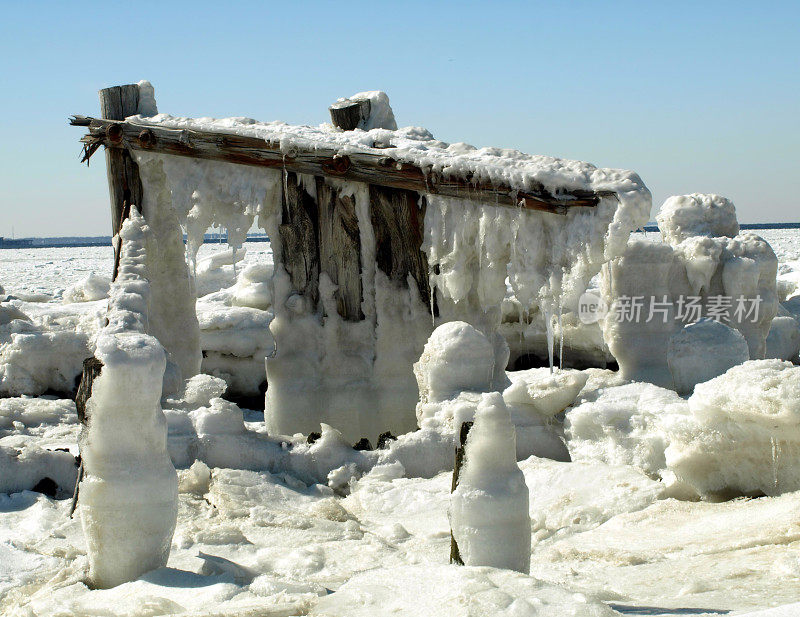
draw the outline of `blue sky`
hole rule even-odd
[[[80,129],[66,126],[70,113],[98,114],[97,89],[147,78],[154,84],[160,111],[177,115],[225,117],[236,115],[314,125],[328,120],[327,105],[338,97],[373,88],[388,91],[399,125],[424,125],[440,139],[515,148],[532,153],[587,160],[600,166],[631,168],[639,173],[654,195],[653,216],[667,195],[714,191],[735,200],[741,222],[800,221],[800,1],[768,4],[728,2],[687,3],[673,2],[453,3],[237,2],[136,2],[134,10],[105,3],[4,3],[0,11],[0,53],[2,57],[0,112],[0,235],[69,235],[109,234],[110,222],[103,157],[96,157],[89,169],[78,164]]]

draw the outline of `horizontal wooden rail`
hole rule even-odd
[[[88,127],[89,131],[81,140],[85,149],[84,160],[88,160],[99,147],[123,148],[286,170],[297,173],[333,177],[375,185],[479,201],[489,205],[524,208],[565,215],[569,207],[594,207],[602,197],[617,197],[613,191],[566,190],[555,195],[541,187],[523,192],[507,186],[498,186],[482,181],[477,182],[425,171],[418,166],[391,158],[391,147],[380,153],[363,152],[340,155],[334,147],[283,152],[278,143],[271,143],[260,138],[229,133],[170,128],[80,116],[72,116],[70,125]]]

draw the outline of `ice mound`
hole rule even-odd
[[[205,374],[199,374],[194,376],[185,382],[183,391],[179,397],[167,399],[166,403],[170,408],[179,409],[192,410],[209,405],[212,399],[221,397],[225,392],[227,388],[226,382],[220,378]]]
[[[107,297],[109,292],[111,282],[109,277],[98,275],[93,273],[80,281],[66,288],[62,296],[62,302],[65,303],[89,302],[103,299]]]
[[[254,264],[247,267],[240,273],[234,286],[231,300],[233,305],[263,310],[269,309],[272,303],[271,280],[273,273],[273,264]]]
[[[48,478],[54,481],[60,491],[61,497],[70,495],[74,487],[78,470],[73,455],[68,452],[50,450],[39,447],[30,441],[16,440],[4,440],[0,448],[0,493],[11,493],[33,489],[43,478]]]
[[[618,614],[597,600],[538,580],[516,572],[485,567],[463,567],[440,565],[416,565],[374,570],[357,574],[332,594],[322,597],[309,614],[333,617],[419,617],[449,617],[455,615],[511,617],[560,617],[567,615],[578,617],[609,617]]]
[[[196,431],[199,436],[209,435],[244,434],[245,430],[242,411],[235,404],[220,398],[213,398],[208,407],[201,407],[190,412],[191,417]]]
[[[690,487],[700,495],[757,494],[773,495],[800,489],[800,399],[800,368],[790,363],[773,359],[750,361],[735,367],[713,380],[697,385],[688,403],[692,422],[676,423],[670,428],[670,444],[666,451],[666,462],[678,481]]]
[[[83,361],[90,355],[88,335],[80,331],[69,329],[46,330],[20,318],[15,318],[4,326],[0,325],[0,396],[39,395],[49,390],[61,393],[72,393],[76,386],[76,378],[81,374]]]
[[[255,308],[208,305],[201,305],[198,311],[198,321],[200,328],[200,340],[204,355],[201,365],[203,372],[225,379],[230,393],[251,396],[260,394],[259,388],[265,380],[265,358],[274,352],[274,340],[268,328],[273,314]]]
[[[503,397],[506,403],[526,411],[531,415],[536,415],[543,419],[551,418],[566,409],[575,399],[586,383],[589,376],[579,371],[569,370],[563,370],[553,373],[546,368],[507,373],[512,383],[503,393]]]
[[[12,304],[3,302],[4,303],[0,303],[0,326],[6,326],[15,320],[20,320],[29,322],[31,321],[30,317],[23,312],[18,308]]]
[[[771,324],[769,333],[766,342],[766,358],[774,358],[782,360],[797,361],[800,348],[800,326],[795,318],[790,315],[778,316],[774,318]]]
[[[570,454],[573,461],[589,461],[598,460],[611,465],[631,465],[639,468],[652,477],[659,477],[666,466],[665,453],[668,442],[665,425],[689,414],[688,404],[673,391],[647,383],[631,383],[624,385],[600,389],[585,401],[568,411],[565,418],[564,429]]]
[[[237,282],[237,265],[245,259],[246,248],[237,249],[229,248],[216,252],[207,257],[197,261],[194,271],[197,297],[202,297],[207,295],[232,286]]]
[[[516,461],[516,435],[508,410],[500,393],[483,394],[465,448],[465,461],[460,473],[457,487],[451,496],[450,515],[453,536],[457,542],[462,560],[467,565],[480,565],[506,568],[526,573],[530,570],[530,540],[529,494],[524,476]]]
[[[36,398],[23,397],[19,398],[0,398],[0,438],[16,433],[45,425],[68,424],[75,424],[77,420],[76,409],[73,401],[66,399]]]
[[[734,203],[724,197],[713,194],[696,194],[673,196],[667,199],[662,206],[656,218],[660,231],[665,242],[672,244],[677,244],[692,236],[733,237],[739,234],[739,228]]]
[[[418,362],[413,366],[419,388],[421,405],[430,402],[434,403],[453,398],[463,391],[484,392],[490,390],[495,376],[495,352],[492,344],[486,336],[468,323],[459,321],[454,321],[443,324],[435,329],[428,340]],[[420,414],[418,405],[418,419]]]
[[[749,351],[746,340],[740,333],[726,325],[712,320],[704,319],[685,327],[670,338],[667,354],[668,365],[673,378],[674,389],[680,394],[691,394],[696,384],[708,381],[724,373],[732,367],[749,360]]]

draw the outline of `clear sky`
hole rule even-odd
[[[5,2],[0,9],[0,127],[0,235],[32,236],[109,234],[110,220],[103,156],[96,156],[90,168],[78,165],[80,130],[66,125],[69,114],[99,114],[98,88],[148,79],[154,84],[160,112],[190,116],[242,116],[315,125],[329,120],[327,106],[338,97],[373,88],[388,91],[399,125],[423,125],[442,140],[516,148],[527,152],[587,160],[600,166],[637,170],[654,194],[653,216],[667,195],[714,191],[735,200],[741,222],[800,221],[800,1],[785,2],[556,2],[550,3],[318,2],[153,2],[119,3]]]

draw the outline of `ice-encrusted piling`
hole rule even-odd
[[[91,396],[85,404],[85,426],[79,439],[84,472],[79,495],[83,528],[87,540],[91,580],[96,586],[109,587],[133,580],[143,573],[166,564],[177,517],[177,475],[167,452],[165,418],[159,406],[167,361],[165,350],[157,339],[147,334],[149,326],[148,311],[150,295],[146,249],[151,234],[138,212],[133,211],[120,230],[121,254],[119,274],[111,289],[107,324],[97,337],[95,356],[101,367],[99,376],[92,373]]]
[[[465,463],[459,475],[457,487],[451,496],[450,515],[452,534],[464,564],[505,568],[528,573],[530,568],[531,528],[529,509],[529,492],[522,472],[516,462],[516,436],[509,412],[500,393],[489,393],[482,396],[465,448]]]
[[[166,422],[159,406],[166,357],[162,346],[152,337],[138,333],[102,334],[97,341],[97,357],[104,365],[100,376],[95,379],[87,408],[89,424],[81,440],[84,475],[80,490],[81,517],[88,548],[91,581],[99,587],[110,587],[135,579],[144,572],[166,565],[177,517],[177,475],[166,450]]]

